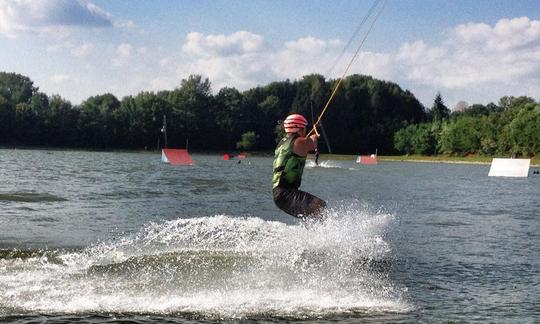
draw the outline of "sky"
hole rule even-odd
[[[209,78],[215,93],[225,86],[245,90],[275,81],[300,79],[304,75],[316,73],[335,79],[342,75],[378,11],[383,10],[347,74],[364,74],[395,83],[412,92],[426,107],[430,107],[436,94],[440,92],[447,106],[452,109],[459,102],[486,104],[506,95],[518,96],[527,95],[540,101],[540,5],[537,0],[451,0],[200,0],[0,0],[0,71],[18,73],[29,77],[40,90],[49,95],[58,94],[76,105],[93,95],[111,93],[119,98],[145,91],[173,90],[193,73]],[[354,39],[353,34],[374,3],[377,8]]]

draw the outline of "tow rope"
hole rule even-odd
[[[341,84],[352,64],[358,55],[366,40],[369,35],[382,12],[386,3],[386,0],[384,1],[379,11],[372,22],[369,28],[366,32],[361,42],[357,48],[355,53],[348,64],[345,70],[332,91],[331,95],[325,105],[318,117],[311,130],[307,135],[308,136],[314,133],[319,136],[317,129],[317,125],[321,123],[322,118],[336,94]],[[355,33],[354,38],[367,18],[371,15],[372,11],[376,6],[380,0],[378,0],[372,7]],[[353,41],[351,39],[345,48]],[[342,53],[338,58],[338,60],[344,54]],[[334,67],[337,62],[334,63]]]

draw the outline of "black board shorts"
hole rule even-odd
[[[292,216],[299,218],[320,218],[322,210],[327,206],[325,201],[311,194],[295,188],[285,188],[279,186],[273,189],[273,198],[276,205],[283,211]]]

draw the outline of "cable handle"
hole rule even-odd
[[[313,133],[319,137],[320,137],[320,135],[318,131],[317,132],[316,124],[314,124],[313,127],[307,135],[308,136],[309,136]]]

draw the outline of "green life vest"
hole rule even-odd
[[[294,142],[299,137],[296,135],[290,137],[286,137],[281,140],[275,151],[275,157],[273,163],[273,175],[272,179],[273,189],[279,185],[289,188],[298,188],[301,184],[301,180],[306,160],[306,157],[301,157],[293,152]]]

